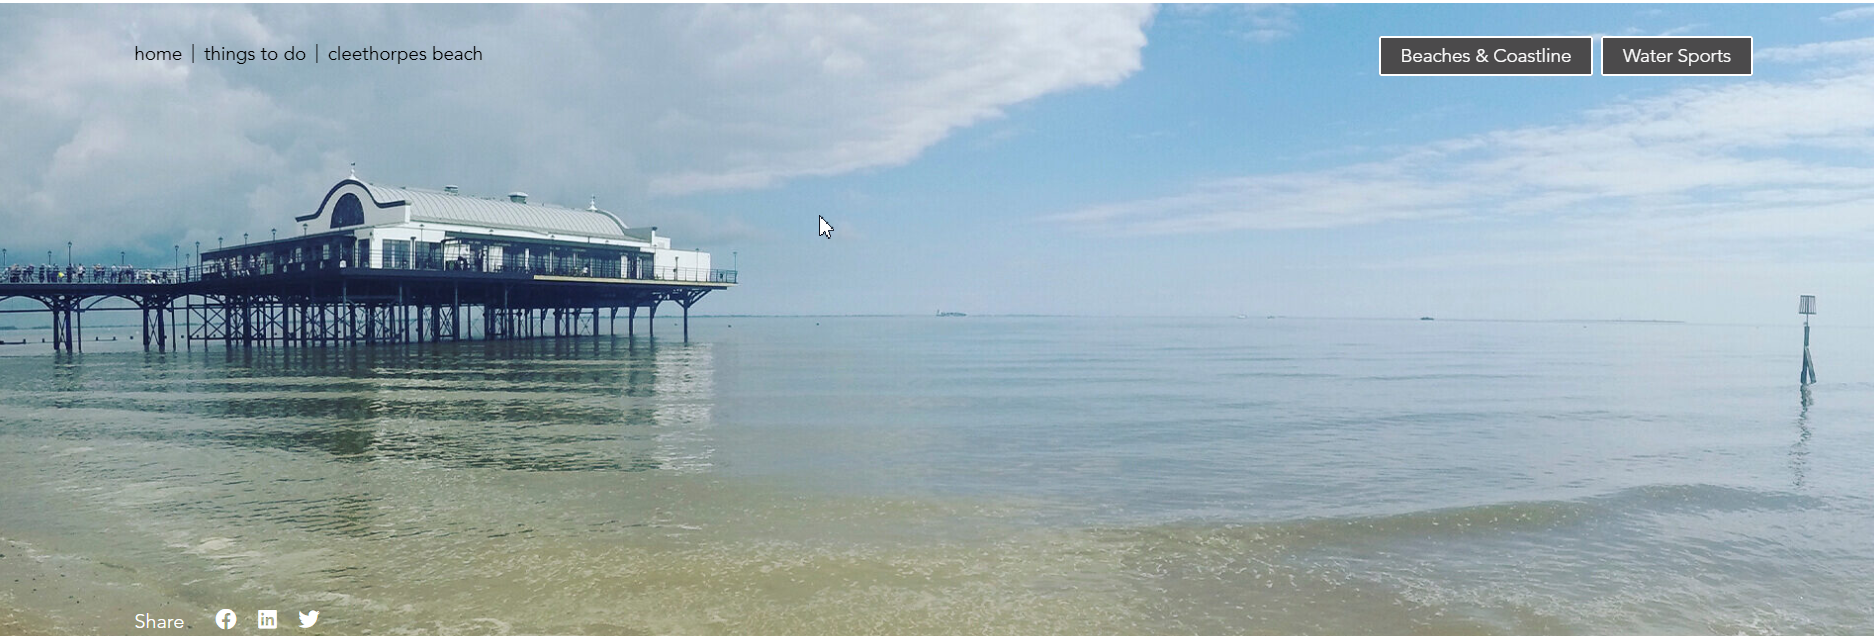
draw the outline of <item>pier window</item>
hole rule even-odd
[[[384,245],[384,250],[382,267],[400,269],[409,267],[410,251],[410,241],[403,241],[385,240]]]
[[[359,199],[355,194],[348,193],[341,196],[334,207],[330,227],[337,228],[363,224],[365,219],[362,205]]]

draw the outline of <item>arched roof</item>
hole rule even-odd
[[[365,183],[365,187],[380,206],[403,204],[409,205],[410,222],[433,222],[613,238],[628,238],[625,225],[618,218],[603,210],[582,210],[550,205],[517,203],[508,200],[480,198],[472,196],[411,188],[393,187]]]

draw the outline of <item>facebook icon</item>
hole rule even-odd
[[[224,630],[231,629],[236,623],[236,616],[234,611],[230,609],[221,609],[215,616],[215,623],[219,628]]]

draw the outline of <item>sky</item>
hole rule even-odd
[[[591,6],[530,5],[0,6],[0,244],[14,261],[62,259],[67,240],[80,261],[168,265],[195,245],[290,230],[353,165],[365,181],[497,195],[521,189],[537,201],[600,205],[740,271],[741,285],[699,303],[702,314],[1006,314],[1631,319],[1778,324],[1794,321],[1797,294],[1820,296],[1820,321],[1874,326],[1874,7],[1847,5],[1389,5],[1263,6]],[[1754,77],[1377,77],[1377,38],[1384,35],[1753,35]],[[317,47],[481,50],[482,62],[169,62],[133,60],[133,49]],[[819,215],[836,227],[831,240],[816,235]]]

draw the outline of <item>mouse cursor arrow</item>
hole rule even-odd
[[[834,229],[823,216],[819,216],[818,221],[818,234],[830,240],[831,236],[831,233]]]

